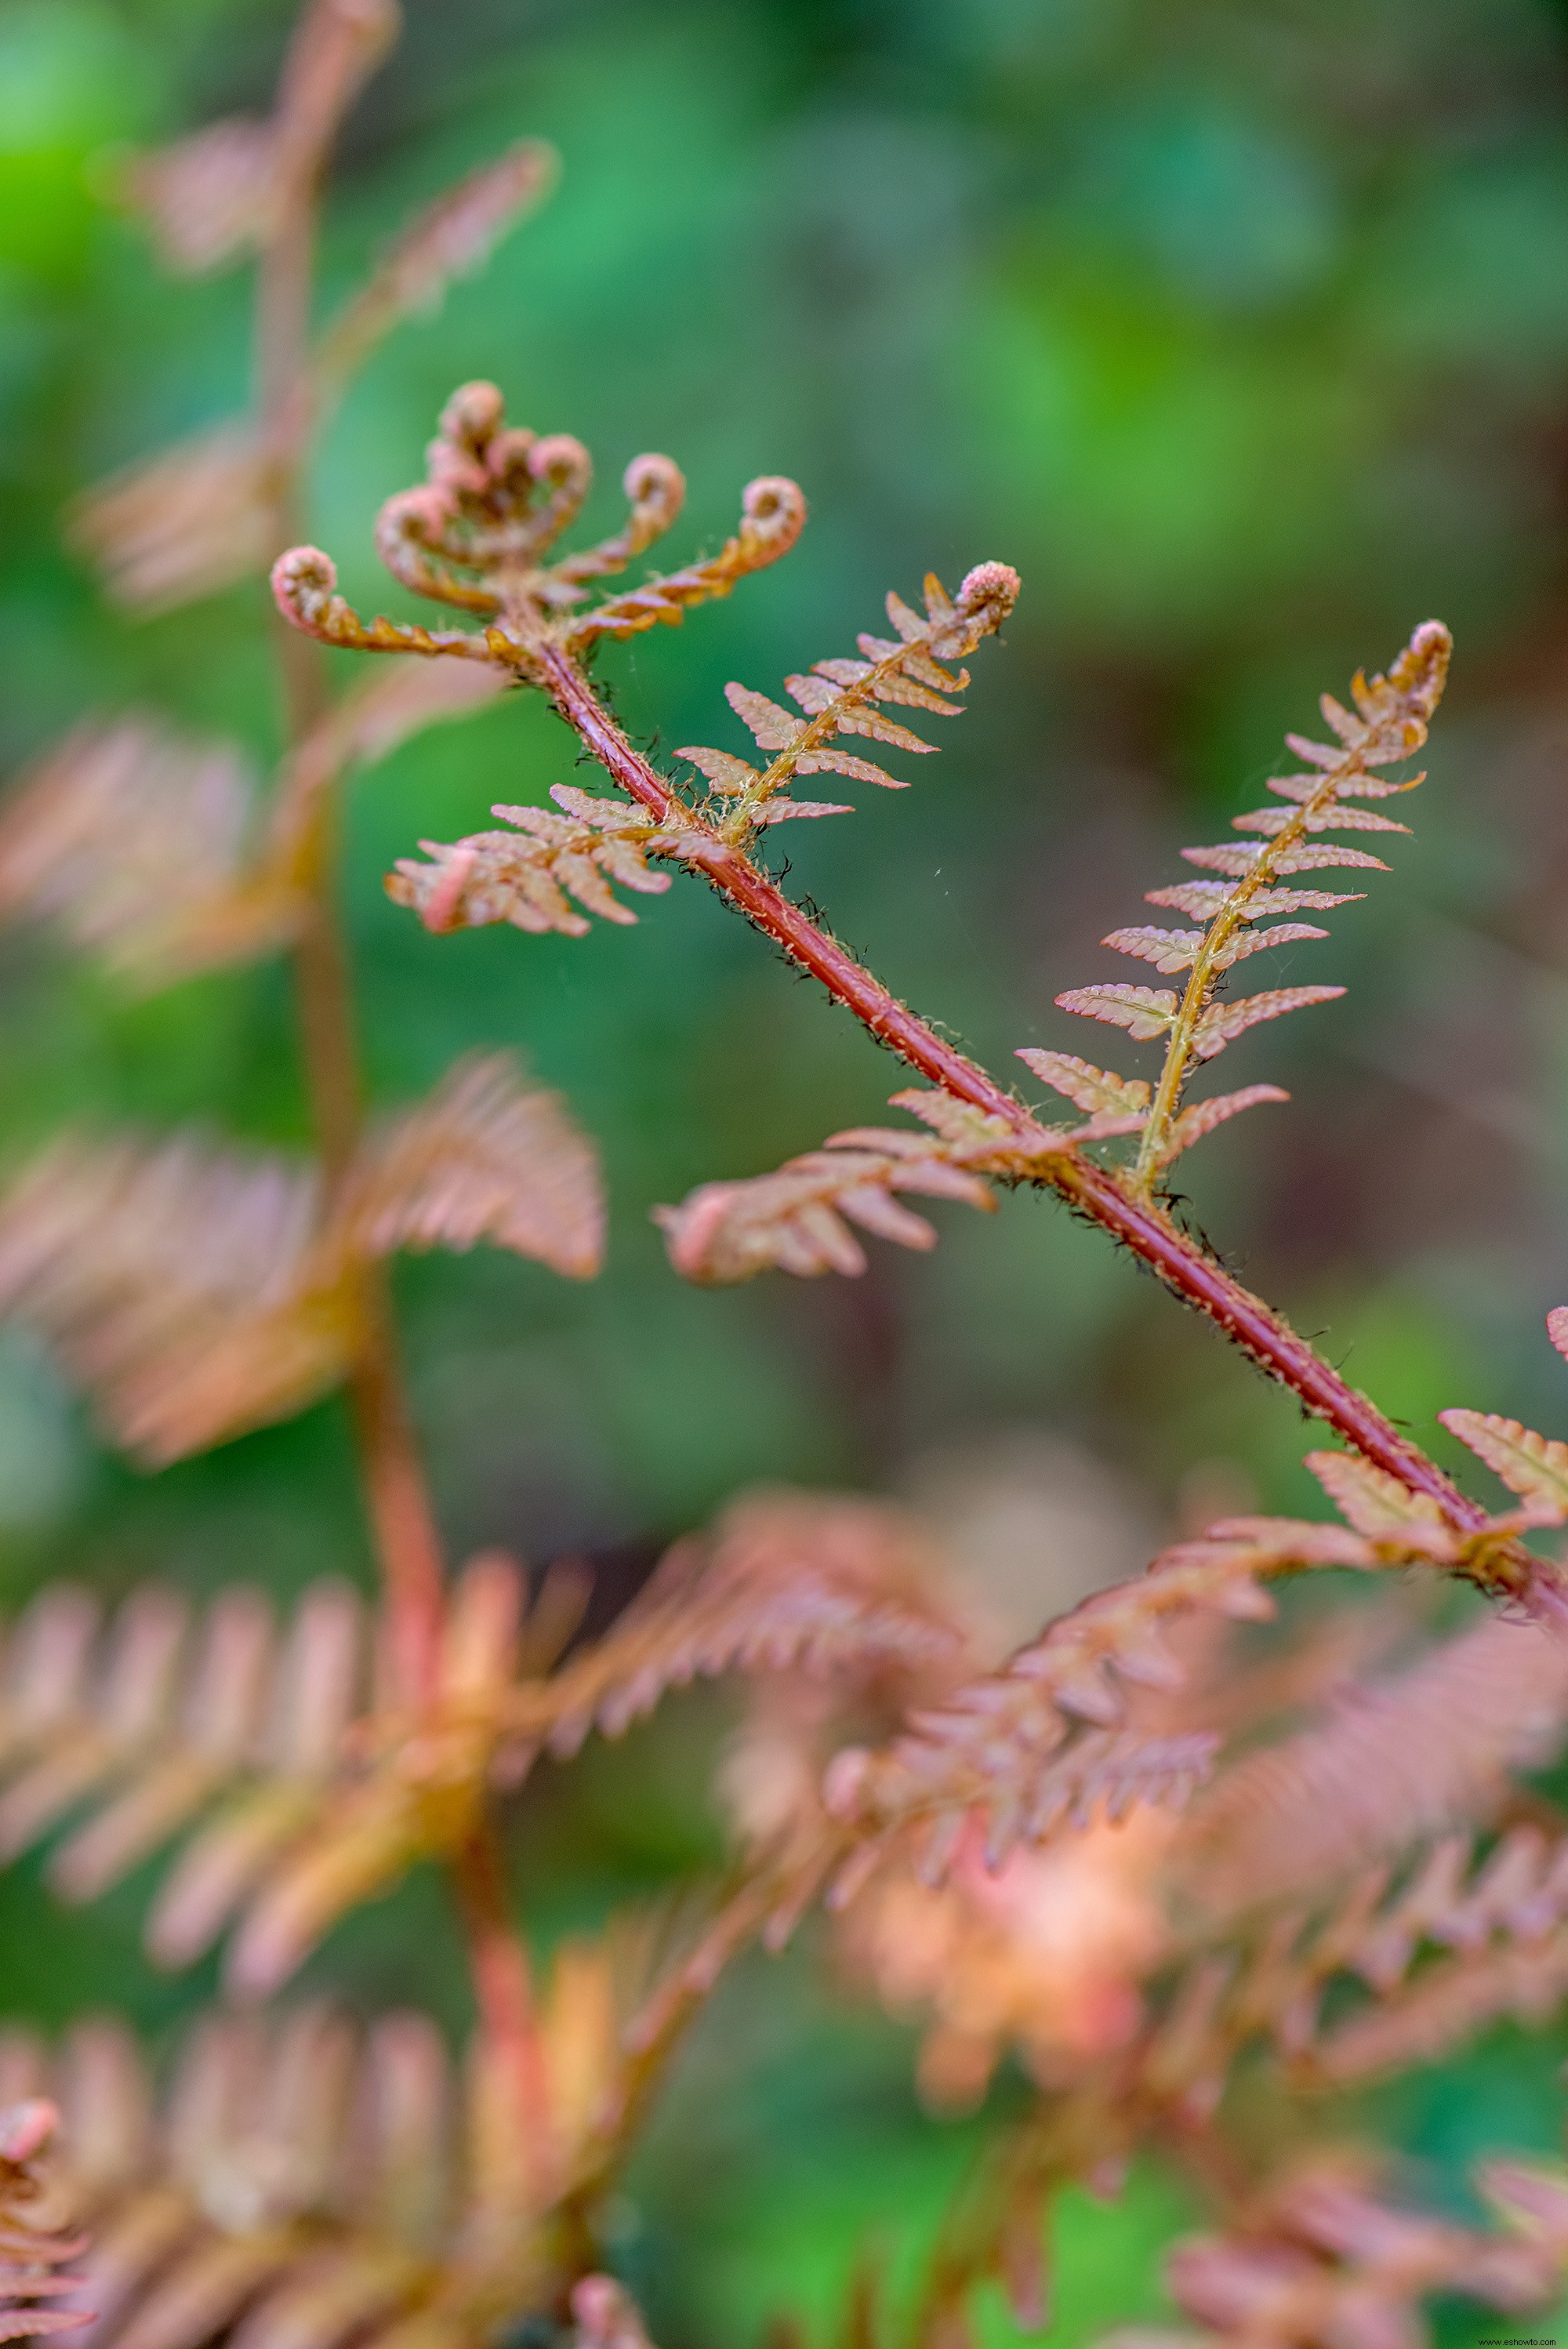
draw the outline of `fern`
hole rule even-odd
[[[1430,1835],[1492,1816],[1507,1804],[1514,1771],[1541,1768],[1554,1756],[1568,1724],[1568,1657],[1559,1640],[1531,1626],[1487,1619],[1392,1677],[1336,1691],[1321,1723],[1243,1759],[1233,1767],[1193,1823],[1210,1857],[1201,1878],[1205,1898],[1222,1909],[1288,1895],[1308,1894]]]
[[[839,746],[836,738],[864,739],[906,752],[928,752],[936,747],[886,713],[888,704],[950,717],[961,713],[954,696],[968,688],[968,672],[951,673],[942,663],[971,651],[983,633],[1002,624],[1016,599],[1020,583],[1007,565],[990,564],[966,581],[962,612],[934,574],[925,578],[923,617],[891,591],[885,607],[895,635],[892,639],[860,634],[858,659],[827,658],[786,679],[786,690],[806,716],[799,718],[749,688],[734,683],[725,688],[731,706],[770,757],[759,770],[725,751],[690,746],[676,753],[698,768],[722,805],[720,837],[741,842],[753,831],[789,817],[845,813],[849,809],[790,797],[795,777],[829,772],[892,789],[907,787],[882,767]]]
[[[94,2310],[79,2305],[85,2278],[72,2268],[86,2247],[81,2240],[57,2227],[37,2223],[36,2207],[52,2185],[40,2161],[58,2127],[59,2113],[47,2099],[31,2095],[0,2109],[0,2341],[41,2337],[81,2328],[93,2321]]]
[[[579,1278],[597,1268],[603,1217],[593,1156],[552,1095],[528,1089],[510,1063],[499,1057],[459,1067],[429,1100],[366,1141],[333,1200],[308,1169],[284,1160],[216,1151],[193,1136],[160,1144],[69,1139],[55,1143],[0,1196],[0,1309],[25,1315],[57,1346],[75,1377],[92,1392],[115,1440],[151,1461],[167,1462],[295,1411],[346,1375],[365,1339],[358,1282],[365,1265],[402,1247],[469,1247],[480,1237]]]
[[[392,902],[413,908],[432,933],[506,921],[524,932],[584,936],[591,926],[570,901],[610,922],[632,926],[637,917],[614,893],[613,882],[641,894],[658,895],[671,886],[670,875],[650,870],[646,856],[671,840],[624,804],[559,784],[551,792],[562,812],[500,804],[491,811],[515,829],[469,834],[452,845],[421,843],[428,863],[401,859],[386,885]]]
[[[1387,870],[1370,852],[1322,841],[1328,832],[1399,833],[1408,828],[1359,803],[1412,790],[1422,777],[1394,782],[1379,772],[1420,748],[1445,680],[1451,644],[1447,630],[1435,621],[1419,628],[1386,678],[1356,678],[1350,710],[1326,695],[1321,704],[1334,743],[1292,735],[1286,740],[1305,769],[1269,781],[1284,804],[1235,818],[1235,828],[1260,835],[1247,844],[1185,849],[1186,860],[1228,879],[1175,885],[1149,893],[1148,902],[1187,914],[1202,926],[1185,930],[1140,926],[1110,932],[1105,945],[1187,979],[1181,991],[1112,983],[1069,989],[1056,999],[1062,1009],[1127,1029],[1134,1040],[1165,1040],[1165,1060],[1147,1110],[1131,1180],[1144,1192],[1183,1149],[1243,1108],[1285,1098],[1276,1087],[1255,1087],[1181,1111],[1191,1062],[1212,1060],[1250,1028],[1344,993],[1337,986],[1272,988],[1230,1002],[1219,995],[1228,970],[1258,951],[1325,937],[1324,929],[1297,921],[1252,927],[1277,915],[1332,909],[1353,897],[1291,885],[1298,874],[1326,869]],[[1025,1052],[1037,1072],[1055,1084],[1045,1057]]]
[[[1500,2162],[1482,2167],[1476,2182],[1502,2225],[1497,2231],[1472,2229],[1403,2208],[1373,2192],[1364,2161],[1317,2154],[1248,2202],[1226,2233],[1183,2241],[1167,2261],[1167,2282],[1181,2311],[1204,2328],[1197,2334],[1125,2330],[1107,2338],[1102,2349],[1263,2342],[1309,2349],[1321,2343],[1405,2343],[1427,2338],[1418,2303],[1432,2294],[1456,2293],[1507,2312],[1541,2306],[1555,2298],[1568,2261],[1568,2173]]]
[[[492,2338],[498,2311],[548,2292],[557,2257],[551,2215],[599,2160],[595,2120],[621,2070],[614,1996],[602,1976],[585,1977],[582,1950],[569,1948],[558,1963],[544,1999],[539,2106],[523,2119],[507,2110],[495,2050],[478,2041],[458,2076],[435,2026],[416,2013],[388,2013],[361,2030],[330,2008],[310,2004],[267,2022],[212,2014],[188,2033],[166,2092],[159,2095],[129,2034],[111,2023],[79,2026],[53,2060],[40,2046],[12,2043],[7,2069],[26,2068],[57,2095],[72,2153],[59,2190],[93,2230],[81,2290],[97,2314],[96,2338],[119,2349],[194,2349],[216,2335],[262,2349],[366,2338],[432,2341],[458,2349]]]

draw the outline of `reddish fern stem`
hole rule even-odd
[[[450,1864],[463,1919],[475,1999],[489,2049],[512,2085],[512,2102],[519,2122],[518,2154],[530,2168],[529,2184],[543,2205],[555,2190],[553,2116],[527,1950],[512,1921],[500,1851],[492,1816],[482,1815]]]
[[[993,1077],[945,1041],[801,911],[738,849],[726,844],[679,802],[598,701],[584,673],[559,647],[546,644],[530,649],[537,671],[561,716],[621,787],[663,823],[673,815],[691,844],[682,857],[851,1011],[870,1033],[937,1086],[1024,1131],[1032,1124],[1025,1109]],[[1114,1173],[1069,1150],[1052,1154],[1035,1177],[1121,1242],[1185,1302],[1202,1313],[1373,1464],[1436,1502],[1448,1524],[1470,1533],[1485,1523],[1485,1512],[1270,1308],[1180,1231],[1161,1208],[1132,1196]]]

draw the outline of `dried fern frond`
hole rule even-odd
[[[667,892],[672,878],[648,867],[647,854],[675,846],[676,837],[650,821],[640,809],[566,785],[554,785],[551,794],[563,812],[501,804],[491,810],[515,830],[478,833],[449,845],[426,841],[419,843],[428,863],[401,858],[385,884],[392,902],[411,908],[433,934],[503,921],[531,934],[586,935],[592,926],[570,901],[615,924],[633,925],[638,917],[614,894],[613,882],[644,895]]]
[[[67,1825],[47,1872],[54,1889],[73,1901],[95,1898],[177,1837],[192,1836],[154,1905],[147,1938],[160,1961],[181,1964],[209,1945],[232,1909],[312,1825],[342,1764],[343,1733],[366,1702],[366,1641],[359,1607],[347,1586],[325,1581],[305,1593],[281,1642],[265,1599],[244,1587],[221,1595],[198,1622],[172,1591],[150,1585],[130,1595],[106,1627],[88,1592],[50,1585],[26,1610],[5,1638],[0,1699],[0,1857],[10,1858]]]
[[[141,987],[158,987],[194,972],[257,957],[294,942],[307,905],[312,833],[316,802],[351,766],[375,761],[426,726],[468,714],[491,700],[503,683],[498,672],[404,661],[349,694],[304,740],[284,765],[263,839],[257,843],[253,781],[241,754],[230,743],[191,740],[150,718],[134,714],[81,726],[16,783],[0,806],[0,918],[22,915],[57,922],[70,940]]]
[[[467,1249],[481,1239],[546,1265],[566,1278],[586,1279],[596,1274],[603,1255],[604,1211],[595,1154],[554,1092],[524,1085],[508,1056],[475,1056],[457,1064],[426,1102],[398,1115],[367,1143],[336,1213],[337,1244],[351,1255],[379,1257],[402,1249]]]
[[[56,920],[76,946],[98,954],[111,968],[154,985],[190,969],[260,954],[289,938],[297,915],[297,895],[260,875],[251,886],[243,870],[253,816],[253,783],[242,757],[229,744],[191,742],[148,718],[131,716],[80,727],[14,787],[0,811],[0,916]]]
[[[367,283],[329,322],[317,346],[313,368],[318,401],[330,398],[392,328],[407,316],[429,317],[438,311],[450,284],[482,269],[499,243],[550,194],[558,175],[559,157],[546,141],[529,138],[513,143],[501,156],[475,169],[418,212],[388,246]]]
[[[1434,1835],[1494,1816],[1511,1791],[1512,1772],[1542,1767],[1560,1747],[1568,1721],[1568,1652],[1560,1640],[1532,1625],[1490,1618],[1439,1647],[1399,1674],[1340,1689],[1319,1723],[1243,1759],[1230,1770],[1198,1811],[1192,1828],[1203,1855],[1197,1874],[1203,1899],[1221,1909],[1310,1892]]]
[[[1439,1523],[1406,1494],[1408,1515],[1373,1533],[1339,1526],[1256,1517],[1222,1520],[1202,1537],[1162,1552],[1142,1577],[1097,1593],[1056,1620],[1006,1664],[919,1713],[890,1745],[879,1751],[850,1747],[834,1759],[824,1790],[828,1812],[853,1831],[857,1843],[839,1878],[835,1898],[848,1899],[883,1854],[918,1832],[919,1867],[939,1878],[976,1810],[987,1817],[987,1853],[997,1865],[1017,1839],[1036,1840],[1066,1813],[1093,1806],[1094,1773],[1110,1757],[1126,1767],[1126,1799],[1182,1797],[1208,1770],[1216,1739],[1200,1733],[1086,1751],[1081,1728],[1116,1732],[1128,1725],[1121,1685],[1168,1691],[1181,1686],[1186,1669],[1166,1635],[1169,1623],[1197,1611],[1244,1621],[1270,1619],[1275,1604],[1263,1585],[1276,1576],[1323,1567],[1371,1572],[1411,1565],[1439,1566],[1488,1584],[1497,1550],[1517,1530],[1517,1516],[1491,1520],[1468,1537]],[[1568,1702],[1554,1655],[1541,1666],[1540,1702],[1514,1718],[1522,1753],[1544,1708],[1555,1724],[1559,1702]],[[1544,1644],[1522,1651],[1525,1662],[1543,1656]],[[1473,1775],[1484,1766],[1473,1746],[1468,1765]],[[1456,1778],[1465,1777],[1464,1757],[1455,1757]],[[1313,1455],[1337,1467],[1342,1455]],[[1379,1475],[1356,1463],[1356,1474]]]
[[[54,1889],[75,1902],[95,1899],[170,1843],[181,1845],[149,1914],[147,1946],[159,1963],[181,1966],[201,1955],[238,1916],[229,1978],[245,1994],[276,1987],[345,1910],[396,1881],[416,1859],[449,1853],[471,1826],[498,1756],[498,1713],[521,1651],[525,1591],[511,1560],[481,1555],[458,1578],[448,1599],[432,1695],[417,1716],[371,1713],[369,1642],[359,1606],[346,1587],[327,1581],[307,1592],[281,1643],[264,1599],[244,1588],[220,1596],[198,1624],[172,1592],[150,1585],[132,1594],[101,1634],[87,1594],[53,1587],[21,1618],[5,1647],[5,1700],[0,1702],[0,1858],[9,1858],[65,1827],[46,1870]]]
[[[928,1549],[913,1524],[895,1511],[872,1503],[779,1493],[760,1495],[733,1505],[707,1538],[676,1543],[647,1586],[602,1640],[548,1680],[521,1687],[507,1701],[503,1716],[512,1735],[543,1743],[555,1755],[572,1754],[593,1728],[614,1738],[654,1708],[666,1689],[730,1671],[830,1674],[917,1667],[961,1650],[963,1633],[931,1594],[934,1578]]]
[[[266,242],[301,177],[315,172],[341,117],[395,39],[399,21],[394,0],[317,0],[302,16],[285,59],[274,113],[268,119],[236,116],[215,122],[166,148],[134,157],[119,170],[119,192],[127,203],[145,214],[162,261],[178,274],[201,274],[254,252]]]
[[[653,1216],[665,1231],[671,1262],[686,1279],[714,1285],[738,1282],[777,1267],[802,1278],[864,1272],[867,1259],[849,1224],[901,1245],[923,1251],[936,1245],[932,1225],[896,1201],[899,1191],[952,1199],[988,1211],[995,1205],[985,1177],[1017,1178],[1049,1152],[1090,1131],[1104,1132],[1105,1117],[1072,1131],[1012,1125],[937,1092],[915,1088],[893,1095],[890,1105],[908,1110],[932,1130],[927,1134],[895,1129],[855,1128],[830,1137],[826,1144],[759,1178],[700,1185],[679,1207],[656,1206]]]
[[[561,2052],[553,2040],[554,1982],[542,2002],[543,2109],[507,2112],[498,2087],[506,2069],[481,2039],[458,2073],[434,2024],[417,2013],[386,2013],[363,2029],[322,2005],[304,2006],[269,2023],[219,2013],[199,2022],[183,2041],[169,2086],[158,2093],[128,2033],[113,2023],[78,2026],[53,2059],[34,2043],[0,2045],[0,2070],[26,2071],[59,2098],[69,2164],[61,2188],[93,2230],[84,2294],[98,2313],[93,2338],[99,2349],[197,2349],[215,2339],[242,2349],[347,2349],[347,2344],[480,2349],[510,2323],[544,2311],[567,2282],[552,2212],[592,2151],[573,2138],[570,2111],[552,2093]]]
[[[1343,1967],[1359,1975],[1375,1995],[1362,2006],[1303,2042],[1301,2055],[1314,2078],[1346,2085],[1442,2057],[1505,2016],[1537,2027],[1559,2011],[1568,1992],[1568,1846],[1526,1826],[1506,1835],[1469,1880],[1464,1878],[1465,1847],[1457,1841],[1440,1845],[1402,1893],[1360,1931],[1340,1931],[1336,1954]],[[1412,1965],[1424,1942],[1452,1954]]]
[[[1334,742],[1286,737],[1305,770],[1269,781],[1284,804],[1233,819],[1237,829],[1260,835],[1251,843],[1184,849],[1187,861],[1228,878],[1186,883],[1149,893],[1149,903],[1183,912],[1202,925],[1186,930],[1139,926],[1110,932],[1104,944],[1169,974],[1187,974],[1181,990],[1116,982],[1068,989],[1056,999],[1062,1009],[1128,1030],[1133,1040],[1165,1040],[1165,1062],[1144,1114],[1132,1180],[1142,1192],[1193,1142],[1249,1106],[1285,1098],[1275,1086],[1252,1086],[1182,1112],[1182,1092],[1192,1063],[1211,1060],[1252,1027],[1344,993],[1334,986],[1278,987],[1227,1002],[1220,992],[1229,969],[1260,950],[1319,939],[1328,933],[1296,920],[1253,927],[1274,916],[1332,908],[1351,900],[1344,894],[1280,885],[1321,869],[1385,870],[1369,852],[1324,841],[1326,832],[1396,833],[1408,829],[1360,803],[1414,788],[1421,777],[1393,782],[1379,771],[1420,748],[1443,687],[1451,646],[1447,629],[1430,621],[1418,630],[1386,678],[1355,678],[1349,711],[1326,695],[1321,705]],[[1056,1088],[1081,1099],[1084,1064],[1068,1055],[1021,1053]],[[1095,1073],[1116,1095],[1128,1096],[1127,1081]]]
[[[551,560],[551,550],[582,509],[593,476],[588,451],[574,438],[506,427],[502,394],[490,383],[461,386],[447,404],[428,455],[428,481],[387,502],[377,521],[377,547],[392,575],[417,593],[500,622],[481,635],[400,625],[379,617],[366,625],[335,592],[336,568],[319,549],[296,547],[273,566],[273,593],[286,619],[322,640],[366,650],[449,653],[528,670],[531,647],[543,641],[581,651],[602,636],[628,636],[660,623],[676,624],[692,605],[729,593],[740,579],[787,554],[805,522],[805,502],[797,485],[778,476],[756,480],[744,491],[740,527],[719,553],[588,609],[581,609],[590,582],[624,568],[674,523],[684,502],[685,480],[669,458],[645,453],[629,464],[623,481],[631,510],[624,530],[592,548]]]
[[[937,747],[886,714],[889,705],[949,716],[962,713],[955,698],[969,685],[967,671],[951,672],[942,663],[965,657],[1006,620],[1020,589],[1017,574],[1005,564],[991,562],[968,574],[954,602],[934,574],[925,579],[923,616],[890,591],[886,608],[895,636],[859,636],[859,659],[824,659],[784,682],[802,718],[736,682],[726,687],[727,698],[762,750],[772,754],[759,770],[723,750],[690,745],[675,754],[696,765],[716,794],[727,802],[720,831],[724,838],[741,842],[756,828],[790,815],[850,812],[788,798],[796,776],[830,772],[894,789],[907,786],[883,768],[839,746],[837,738],[864,739],[902,750],[924,753]]]
[[[300,1409],[344,1375],[362,1338],[357,1268],[399,1246],[469,1247],[479,1236],[579,1278],[597,1268],[603,1212],[592,1154],[553,1096],[529,1088],[511,1063],[499,1058],[459,1066],[428,1102],[366,1143],[349,1181],[328,1206],[313,1174],[280,1157],[242,1156],[188,1138],[160,1144],[67,1140],[55,1144],[0,1196],[0,1309],[26,1318],[51,1341],[119,1444],[160,1464]]]
[[[1568,1978],[1568,1849],[1531,1826],[1511,1829],[1473,1872],[1463,1837],[1439,1841],[1392,1890],[1387,1866],[1366,1871],[1326,1913],[1312,1918],[1300,1906],[1272,1916],[1242,1958],[1222,1944],[1200,1958],[1179,1983],[1168,2011],[1139,2056],[1143,2089],[1192,2118],[1212,2115],[1235,2058],[1251,2042],[1264,2040],[1288,2064],[1298,2085],[1344,2085],[1444,2056],[1503,2016],[1539,2024],[1562,2006]],[[1330,1988],[1353,1986],[1361,1995],[1337,2000],[1326,2024],[1320,2018]]]
[[[1205,2328],[1196,2335],[1140,2329],[1108,2335],[1100,2349],[1155,2349],[1155,2344],[1247,2344],[1247,2349],[1316,2349],[1327,2343],[1356,2349],[1415,2349],[1429,2337],[1418,2303],[1434,2293],[1458,2294],[1501,2310],[1522,2310],[1548,2303],[1559,2292],[1568,2260],[1568,2171],[1506,2163],[1487,2164],[1476,2182],[1502,2223],[1501,2232],[1466,2228],[1395,2205],[1375,2192],[1364,2161],[1318,2154],[1257,2199],[1227,2233],[1180,2243],[1166,2262],[1167,2282],[1181,2312]]]
[[[75,502],[67,532],[71,544],[98,569],[108,596],[128,609],[153,616],[219,591],[263,568],[271,554],[276,460],[257,430],[244,423],[225,423],[197,433],[159,455],[124,469]]]
[[[28,2096],[0,2108],[0,2342],[58,2333],[81,2328],[93,2321],[93,2311],[79,2304],[85,2278],[71,2268],[87,2248],[83,2239],[38,2219],[35,2208],[47,2189],[39,2161],[59,2125],[57,2107],[45,2097]]]

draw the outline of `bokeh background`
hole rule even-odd
[[[667,448],[691,480],[684,543],[714,543],[753,473],[798,475],[814,512],[798,553],[727,603],[610,657],[621,712],[636,733],[746,747],[719,696],[849,647],[888,587],[1004,556],[1026,580],[1006,641],[978,655],[971,709],[908,792],[790,835],[791,878],[903,994],[1004,1071],[1018,1044],[1097,1050],[1053,995],[1127,968],[1096,943],[1277,767],[1279,736],[1436,612],[1456,631],[1454,683],[1396,872],[1264,981],[1344,980],[1348,999],[1236,1045],[1224,1078],[1281,1077],[1295,1097],[1212,1139],[1183,1170],[1192,1214],[1245,1274],[1445,1458],[1436,1409],[1459,1402],[1568,1424],[1568,1384],[1541,1320],[1568,1292],[1568,10],[1535,0],[407,0],[407,36],[356,113],[335,178],[323,271],[340,293],[407,211],[522,132],[557,142],[563,183],[480,278],[379,352],[325,439],[311,518],[358,601],[388,605],[368,550],[377,503],[408,481],[449,388],[491,375],[519,419],[593,446],[607,518],[628,456]],[[1049,1606],[1219,1500],[1305,1506],[1298,1413],[1101,1242],[1029,1194],[985,1220],[952,1211],[931,1258],[878,1249],[863,1280],[694,1292],[673,1278],[647,1210],[706,1178],[754,1173],[879,1110],[898,1072],[695,884],[579,942],[498,932],[433,941],[380,893],[390,860],[572,775],[566,736],[521,702],[418,741],[353,787],[345,886],[374,1093],[401,1099],[475,1043],[519,1048],[601,1141],[614,1209],[607,1271],[586,1289],[495,1255],[398,1269],[418,1407],[453,1545],[593,1556],[611,1596],[733,1490],[769,1479],[913,1495]],[[15,771],[86,710],[145,705],[272,752],[278,721],[255,585],[141,626],[111,614],[59,534],[67,501],[111,468],[239,407],[247,378],[246,276],[174,285],[98,196],[104,154],[266,99],[290,12],[277,0],[0,0],[0,764]],[[755,1961],[720,1999],[624,2207],[624,2254],[669,2344],[751,2340],[770,2306],[828,2309],[864,2231],[911,2256],[971,2136],[917,2116],[905,2033],[845,2008],[804,1961]],[[368,1571],[338,1403],[150,1481],[108,1456],[36,1347],[0,1331],[0,1601],[67,1569],[105,1586]],[[304,1139],[284,974],[269,967],[133,1002],[36,936],[0,938],[0,1136],[15,1154],[67,1119],[207,1120],[261,1140]],[[709,1697],[531,1793],[516,1833],[533,1922],[545,1940],[717,1847],[704,1786],[726,1706]],[[139,1956],[140,1889],[57,1920],[23,1870],[0,1889],[0,1997],[42,2023],[104,1999],[162,2033],[211,1983],[162,1982]],[[1439,2180],[1481,2147],[1551,2142],[1553,2044],[1504,2035],[1378,2108]],[[1152,2251],[1183,2208],[1181,2178],[1150,2168],[1114,2211],[1074,2198],[1063,2216],[1062,2342],[1157,2305]],[[432,1996],[459,2026],[465,1994],[437,1887],[419,1881],[335,1937],[315,1973],[366,2005]]]

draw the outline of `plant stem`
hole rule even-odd
[[[945,1041],[801,911],[737,847],[727,843],[681,803],[598,701],[584,674],[562,649],[545,641],[530,648],[530,663],[562,716],[619,786],[665,823],[674,818],[683,836],[683,858],[860,1019],[870,1033],[936,1085],[1033,1137],[1039,1133],[1024,1106],[985,1071]],[[1030,1177],[1109,1231],[1185,1302],[1209,1317],[1232,1340],[1371,1462],[1436,1502],[1448,1524],[1470,1533],[1485,1522],[1485,1511],[1460,1492],[1444,1473],[1275,1313],[1183,1234],[1156,1202],[1138,1195],[1117,1174],[1068,1147],[1041,1159]]]
[[[389,1602],[394,1666],[406,1698],[418,1704],[433,1691],[444,1569],[438,1535],[397,1364],[386,1280],[378,1265],[359,1272],[360,1345],[348,1383],[365,1500]],[[341,1185],[352,1163],[363,1120],[350,976],[337,916],[331,795],[316,797],[299,860],[307,899],[294,955],[295,988],[306,1082],[328,1190]],[[300,175],[260,260],[255,316],[256,365],[262,428],[272,466],[271,535],[279,551],[299,537],[300,474],[309,416],[309,336],[316,191],[315,175]],[[274,619],[289,750],[296,750],[329,706],[323,658],[318,646]]]
[[[445,1576],[441,1542],[399,1364],[387,1276],[380,1264],[365,1263],[356,1270],[358,1342],[347,1385],[361,1484],[388,1609],[393,1672],[401,1699],[418,1713],[437,1700]],[[353,1167],[363,1125],[362,1090],[350,969],[337,909],[334,794],[315,792],[296,852],[305,908],[294,951],[295,988],[305,1077],[328,1194],[342,1185]],[[310,321],[318,171],[301,172],[259,264],[255,320],[257,379],[262,429],[272,458],[273,547],[279,552],[299,539],[301,472],[311,424]],[[548,2163],[548,2103],[526,1949],[511,1924],[493,1822],[483,1809],[452,1867],[476,2000],[488,2038],[515,2075],[521,2158]],[[322,648],[273,616],[289,752],[296,752],[330,706]]]
[[[518,2157],[529,2166],[529,2188],[542,2205],[553,2197],[555,2152],[550,2089],[526,1948],[511,1920],[501,1855],[492,1818],[483,1813],[454,1857],[451,1868],[465,1926],[475,1998],[489,2051],[514,2084],[512,2104],[520,2127]]]

